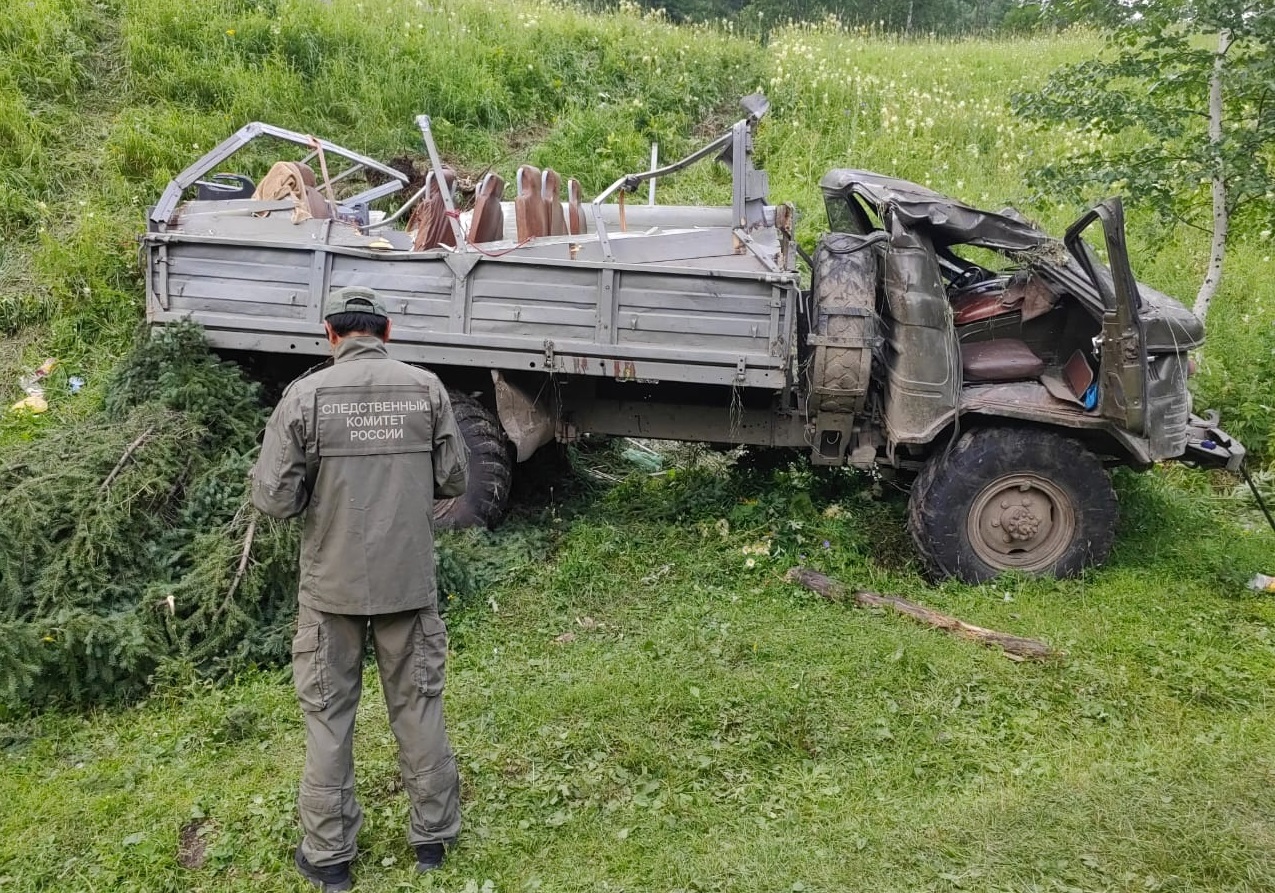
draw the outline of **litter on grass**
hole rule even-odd
[[[48,358],[36,369],[20,378],[18,383],[26,396],[12,405],[10,411],[24,411],[36,414],[46,412],[49,407],[45,396],[43,383],[45,378],[57,367],[59,361],[55,358]]]
[[[1249,589],[1256,592],[1275,594],[1275,576],[1258,573],[1249,581],[1248,586]]]

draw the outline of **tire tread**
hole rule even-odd
[[[961,436],[948,452],[934,454],[914,481],[908,507],[907,527],[922,563],[931,579],[957,578],[970,583],[982,583],[998,575],[974,557],[964,545],[963,528],[965,518],[954,519],[953,491],[961,481],[1019,451],[1048,457],[1065,456],[1067,473],[1075,475],[1086,502],[1075,507],[1080,535],[1089,537],[1082,548],[1069,550],[1053,567],[1055,577],[1073,577],[1090,565],[1102,563],[1109,554],[1114,541],[1118,504],[1111,480],[1097,456],[1077,440],[1045,429],[1018,427],[991,427],[972,429]]]
[[[441,529],[458,529],[478,526],[493,527],[502,520],[507,510],[512,478],[512,461],[507,440],[494,415],[478,400],[468,395],[453,392],[449,394],[455,419],[469,450],[469,487],[462,496],[436,501],[434,511],[435,524]]]

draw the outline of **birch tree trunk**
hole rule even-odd
[[[1206,275],[1195,300],[1193,312],[1201,321],[1205,319],[1211,302],[1220,287],[1229,223],[1229,212],[1227,202],[1226,175],[1222,153],[1222,80],[1225,56],[1232,42],[1231,31],[1224,29],[1218,32],[1218,43],[1209,83],[1209,137],[1214,171],[1211,179],[1213,231],[1210,256]]]

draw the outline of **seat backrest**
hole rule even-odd
[[[317,179],[315,174],[308,164],[300,162],[288,162],[296,169],[305,185],[309,187],[318,187]]]
[[[523,165],[517,169],[517,194],[515,200],[515,214],[518,240],[523,241],[548,234],[548,222],[541,196],[541,172],[533,166]]]
[[[446,207],[435,175],[432,171],[427,174],[424,194],[409,220],[408,229],[415,229],[416,234],[413,243],[413,250],[426,250],[442,246],[455,247],[455,235],[446,214]],[[453,190],[455,179],[455,172],[448,168],[444,168],[443,172],[449,191]]]
[[[504,179],[494,172],[488,172],[479,183],[475,193],[475,201],[468,238],[471,243],[482,243],[503,240],[504,230],[504,213],[501,203],[505,186]]]
[[[572,178],[568,180],[567,219],[567,231],[571,234],[583,234],[587,232],[587,227],[582,204],[582,189],[578,180]]]
[[[327,219],[333,217],[333,210],[327,199],[317,187],[311,186],[305,186],[304,206],[311,217],[317,219]]]
[[[1045,363],[1023,340],[1010,338],[999,338],[993,340],[961,343],[962,374],[966,382],[1001,382],[1036,379],[1045,371]]]
[[[542,174],[540,195],[545,215],[548,235],[562,235],[567,233],[567,225],[560,197],[560,177],[554,170],[546,168]]]
[[[205,179],[197,180],[195,184],[197,192],[196,197],[200,201],[213,200],[251,199],[255,191],[255,185],[251,179],[245,175],[231,173],[216,173]]]

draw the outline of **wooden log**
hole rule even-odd
[[[841,603],[848,600],[861,607],[878,608],[889,608],[927,625],[986,646],[1001,649],[1005,656],[1012,660],[1048,660],[1060,657],[1063,653],[1040,641],[1008,634],[980,627],[899,597],[864,591],[847,592],[843,584],[823,574],[801,567],[794,567],[786,574],[786,579],[799,584],[834,602]]]
[[[249,524],[246,532],[238,567],[227,596],[228,601],[232,598],[247,569],[252,546],[257,524],[255,517]]]

